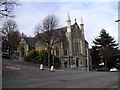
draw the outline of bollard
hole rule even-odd
[[[54,71],[54,67],[52,65],[50,71],[53,72]]]
[[[40,70],[45,70],[43,68],[43,64],[40,64]]]

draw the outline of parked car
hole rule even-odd
[[[114,67],[109,70],[112,72],[117,72],[118,70],[118,69]]]
[[[78,67],[75,65],[71,65],[72,70],[73,69],[76,69]]]
[[[3,52],[2,50],[2,58],[10,58],[10,55],[8,50],[4,50]]]

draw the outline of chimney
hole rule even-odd
[[[80,29],[83,30],[84,30],[84,26],[83,21],[81,16],[81,20]]]
[[[80,24],[80,29],[83,30],[84,30],[84,24]]]
[[[71,32],[71,22],[70,17],[68,12],[68,20],[66,21],[67,23],[67,32]]]

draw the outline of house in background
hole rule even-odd
[[[35,46],[36,42],[35,38],[29,37],[22,37],[22,38],[19,45],[18,50],[20,56],[22,57],[27,55],[30,50],[35,49]]]
[[[88,47],[89,45],[87,41],[85,40],[84,29],[84,24],[82,23],[79,25],[78,26],[76,18],[75,21],[73,25],[71,25],[71,21],[69,17],[68,16],[68,20],[65,22],[67,22],[67,26],[54,30],[54,32],[57,32],[62,35],[61,40],[61,41],[56,43],[56,44],[53,45],[53,53],[57,58],[58,56],[61,63],[61,67],[66,68],[71,68],[75,67],[81,69],[85,69],[89,70],[89,69],[91,66],[91,61],[89,51],[89,47]],[[19,52],[21,52],[21,54],[19,55],[23,56],[27,55],[28,51],[30,51],[32,49],[41,50],[45,49],[46,51],[47,47],[45,43],[41,41],[36,39],[36,37],[32,38],[26,37],[28,38],[25,38],[21,39],[21,41],[19,47]],[[82,20],[80,21],[82,22]]]

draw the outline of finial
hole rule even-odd
[[[81,24],[83,24],[83,21],[81,16]]]
[[[68,13],[68,20],[70,20],[69,11]]]
[[[77,22],[77,19],[75,17],[75,22]]]

